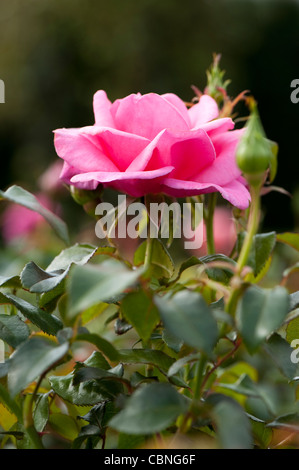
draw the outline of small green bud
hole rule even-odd
[[[70,192],[72,197],[76,203],[83,206],[90,202],[95,200],[98,199],[102,191],[101,192],[102,187],[95,189],[97,190],[88,190],[80,189],[74,186],[70,186]]]
[[[244,174],[246,178],[255,181],[259,179],[258,174],[262,177],[269,168],[270,172],[270,180],[272,181],[275,177],[277,166],[277,154],[278,148],[277,144],[267,139],[259,115],[256,104],[251,104],[251,113],[246,125],[244,134],[240,140],[236,153],[236,160],[239,167]]]
[[[218,105],[223,101],[224,95],[228,86],[231,80],[224,80],[225,71],[219,67],[219,63],[221,58],[221,54],[213,54],[213,62],[210,67],[206,72],[207,78],[207,84],[204,92],[214,98]]]

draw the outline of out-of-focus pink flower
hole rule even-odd
[[[63,186],[60,178],[61,170],[62,172],[63,163],[61,160],[57,160],[47,168],[45,172],[41,175],[38,181],[39,186],[42,192],[53,193],[60,190]]]
[[[225,207],[216,207],[214,214],[213,229],[215,248],[215,253],[221,253],[225,255],[229,256],[236,242],[237,238],[237,234],[235,222],[233,218],[232,211]],[[197,256],[205,256],[207,253],[207,242],[206,227],[203,221],[202,221],[195,231],[195,237],[201,233],[201,230],[203,230],[203,243],[201,247],[197,249],[192,250],[193,254]],[[189,239],[192,241],[192,238]]]
[[[41,224],[47,223],[41,215],[22,206],[14,203],[9,203],[8,207],[5,210],[2,215],[2,232],[3,238],[6,243],[9,243],[19,238],[28,236]],[[51,210],[53,209],[51,202],[45,195],[41,194],[37,196],[38,200],[46,207]]]
[[[61,177],[66,183],[85,189],[95,189],[100,183],[136,197],[160,192],[177,197],[184,197],[203,193],[220,192],[222,196],[234,205],[242,209],[248,207],[250,196],[235,160],[235,152],[242,130],[233,130],[234,122],[229,118],[218,118],[219,114],[217,103],[209,95],[203,95],[198,103],[188,109],[179,97],[171,93],[160,95],[154,93],[144,94],[133,94],[111,103],[104,91],[100,90],[94,96],[93,104],[95,119],[94,125],[76,129],[56,129],[54,141],[56,152],[64,161]]]

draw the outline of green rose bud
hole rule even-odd
[[[277,154],[278,148],[277,144],[267,139],[259,115],[256,104],[251,104],[251,113],[246,125],[244,134],[240,140],[236,153],[236,158],[237,164],[248,180],[252,183],[259,181],[264,177],[265,172],[269,169],[270,171],[270,180],[272,181],[275,177],[277,165]]]
[[[98,200],[102,191],[102,188],[98,188],[95,190],[86,190],[80,189],[74,186],[70,186],[70,192],[72,197],[75,201],[78,204],[83,206],[87,204],[91,201]]]

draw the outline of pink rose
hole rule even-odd
[[[238,130],[232,131],[234,124],[231,118],[218,118],[219,114],[217,103],[209,95],[203,95],[198,103],[188,110],[182,100],[174,94],[133,94],[110,103],[104,91],[100,90],[94,96],[93,104],[95,119],[94,125],[81,128],[65,129],[56,129],[54,142],[57,154],[65,161],[61,176],[62,180],[69,184],[86,189],[95,189],[100,183],[136,197],[159,192],[177,197],[182,197],[218,191],[226,199],[241,209],[248,207],[250,197],[235,161],[235,150],[242,131]]]

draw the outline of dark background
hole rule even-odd
[[[249,89],[258,101],[261,116],[268,137],[279,144],[279,170],[274,184],[283,187],[295,195],[298,186],[299,154],[297,138],[299,127],[299,104],[293,104],[290,99],[292,80],[299,77],[299,2],[283,0],[128,0],[0,0],[0,77],[6,84],[6,103],[0,105],[0,151],[1,159],[0,188],[4,189],[15,182],[34,192],[38,176],[57,158],[54,150],[52,130],[61,127],[78,127],[93,124],[92,97],[96,90],[104,89],[112,101],[133,92],[174,92],[187,101],[193,97],[192,84],[203,90],[206,83],[206,70],[211,63],[213,52],[222,53],[221,65],[226,71],[225,77],[232,80],[228,89],[229,95],[235,96],[244,89]],[[296,227],[295,200],[278,193],[272,193],[262,198],[265,212],[264,226],[269,229],[290,230]]]

